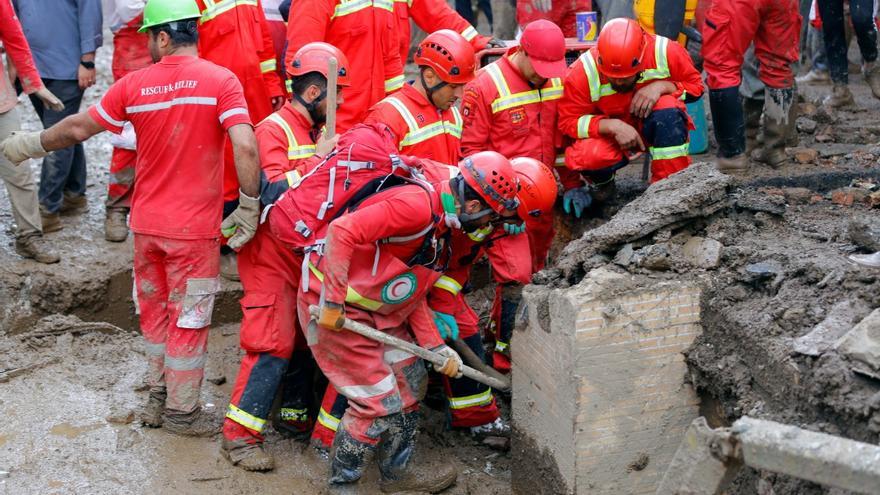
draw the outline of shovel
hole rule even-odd
[[[439,354],[402,339],[392,336],[356,321],[346,318],[342,328],[385,344],[410,353],[441,368],[448,358]],[[511,386],[507,378],[492,370],[497,376],[493,376],[463,364],[461,368],[462,375],[501,391],[509,391]],[[312,305],[309,309],[312,318],[318,319],[320,309],[316,306]]]
[[[325,129],[325,135],[328,139],[333,137],[336,133],[337,90],[338,72],[338,62],[335,57],[330,57],[328,61],[327,94],[326,98],[327,102]]]

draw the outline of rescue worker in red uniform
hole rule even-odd
[[[284,101],[284,86],[276,70],[276,61],[273,43],[263,10],[257,2],[218,0],[197,0],[201,12],[199,48],[200,55],[207,60],[230,70],[237,76],[244,89],[249,115],[252,122],[260,122],[275,110],[279,109]],[[234,160],[231,147],[227,143],[224,161],[224,215],[236,207],[238,185],[234,169]],[[221,273],[226,279],[239,280],[235,254],[225,245],[221,250]]]
[[[254,239],[241,250],[238,257],[244,294],[241,301],[243,316],[240,333],[242,347],[245,351],[224,421],[221,453],[233,464],[250,471],[266,471],[274,468],[274,458],[262,448],[264,429],[279,385],[283,386],[282,403],[276,429],[296,436],[309,435],[312,424],[308,409],[314,368],[312,359],[296,319],[296,302],[301,273],[302,255],[295,252],[274,236],[268,225],[260,225]],[[344,101],[341,90],[350,84],[348,61],[338,49],[325,43],[315,42],[306,45],[298,51],[288,72],[292,80],[292,99],[256,127],[262,171],[261,198],[265,206],[273,203],[332,150],[338,138],[325,138],[320,132],[327,114],[327,82],[328,60],[333,56],[338,62],[338,105]]]
[[[137,158],[135,137],[131,124],[127,123],[121,137],[111,136],[113,148],[110,164],[104,229],[106,241],[121,242],[126,240],[129,231],[126,221],[131,205],[131,195],[133,188],[135,163]],[[115,81],[130,73],[150,65],[152,61],[147,47],[148,37],[137,30],[142,26],[144,2],[116,1],[114,13],[107,13],[112,20],[113,44],[114,48],[111,69]]]
[[[149,48],[154,64],[126,76],[110,86],[99,102],[86,112],[72,115],[42,132],[17,133],[0,143],[0,150],[15,163],[78,143],[104,130],[121,133],[125,121],[131,121],[138,137],[137,185],[132,202],[131,228],[134,233],[134,272],[141,326],[145,339],[150,397],[140,419],[146,426],[162,427],[174,434],[209,437],[217,432],[219,425],[199,407],[199,395],[206,359],[208,329],[218,284],[220,231],[230,234],[229,246],[239,248],[254,235],[259,217],[259,171],[257,146],[240,82],[230,71],[199,58],[197,48],[199,9],[193,0],[149,0],[145,6],[143,31],[149,30]],[[222,171],[217,167],[228,134],[236,153],[236,167],[241,185],[240,206],[221,223]]]
[[[333,386],[350,401],[335,436],[331,458],[330,485],[349,485],[358,481],[374,453],[378,450],[382,492],[413,491],[440,491],[453,483],[458,474],[448,466],[418,473],[408,467],[418,431],[418,403],[425,390],[426,373],[423,364],[417,358],[351,332],[340,331],[344,316],[406,339],[412,334],[420,345],[448,357],[438,371],[450,377],[459,376],[461,358],[442,341],[424,297],[440,274],[430,268],[438,253],[435,241],[451,228],[473,231],[517,214],[517,182],[509,162],[498,153],[486,152],[467,157],[460,163],[461,175],[429,187],[413,184],[392,187],[367,198],[361,205],[328,225],[322,258],[312,253],[309,291],[301,294],[299,302],[300,322],[307,326],[307,339],[317,361]],[[318,322],[309,322],[308,306],[320,304]],[[380,436],[385,438],[380,450]]]
[[[296,15],[292,15],[288,23],[286,64],[289,64],[294,53],[309,42],[323,41],[338,47],[351,63],[352,81],[346,96],[347,103],[337,115],[336,130],[340,133],[363,121],[370,107],[392,92],[400,88],[403,83],[403,68],[399,53],[397,21],[393,12],[393,0],[303,0],[296,5]]]
[[[562,78],[565,71],[565,39],[559,27],[547,20],[537,20],[525,26],[518,47],[513,48],[503,57],[480,70],[475,79],[465,89],[462,107],[464,125],[462,135],[462,151],[465,155],[484,150],[493,150],[509,157],[531,157],[544,164],[550,174],[555,167],[564,183],[577,188],[583,183],[578,173],[565,169],[561,153],[562,135],[557,126],[557,104],[563,93]],[[509,370],[509,334],[512,329],[501,326],[501,322],[513,321],[513,313],[518,305],[519,283],[514,280],[500,280],[489,323],[489,333],[495,336],[497,351],[493,360],[494,367],[502,371]],[[545,215],[524,217],[532,259],[530,266],[531,272],[536,272],[543,268],[554,235],[552,212]],[[512,237],[496,240],[495,245],[517,242]],[[511,245],[506,251],[517,251]]]
[[[596,189],[593,194],[598,202],[606,199],[614,192],[614,172],[629,163],[629,154],[647,150],[652,157],[650,182],[655,182],[689,166],[688,135],[693,126],[686,112],[685,104],[697,100],[703,93],[702,79],[683,46],[662,37],[646,33],[635,20],[618,18],[608,22],[601,30],[597,46],[582,54],[571,67],[565,81],[565,93],[559,104],[559,127],[566,135],[578,140],[565,151],[565,167],[582,173]],[[564,209],[579,218],[582,212],[592,201],[591,192],[585,187],[567,188],[564,195]]]
[[[566,37],[572,38],[577,36],[576,13],[594,10],[591,0],[516,0],[516,18],[519,25],[524,26],[538,20],[547,20],[560,27]]]
[[[801,21],[798,0],[713,0],[706,15],[703,33],[702,53],[709,91],[709,101],[718,149],[717,168],[723,172],[734,173],[748,171],[749,163],[746,153],[745,121],[739,87],[742,79],[741,70],[746,50],[754,42],[756,55],[759,62],[759,77],[765,86],[764,111],[764,147],[754,158],[776,168],[787,160],[784,150],[789,111],[794,103],[794,74],[790,65],[799,59],[799,39]]]
[[[446,164],[457,164],[460,156],[460,142],[462,130],[462,117],[455,105],[465,84],[473,78],[475,67],[474,50],[462,36],[452,30],[441,30],[427,36],[420,44],[414,60],[419,69],[419,78],[374,105],[366,119],[366,123],[380,122],[389,126],[397,138],[401,154],[430,159]]]

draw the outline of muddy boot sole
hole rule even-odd
[[[410,474],[399,480],[384,480],[380,481],[380,490],[384,493],[419,492],[425,492],[433,494],[444,491],[456,482],[458,473],[453,468],[449,468],[444,472],[438,473],[434,479],[426,479],[426,476],[418,476]]]
[[[138,418],[142,425],[151,428],[160,428],[163,424],[163,417],[165,409],[166,392],[152,392],[151,390],[147,403],[141,411]]]
[[[163,417],[163,427],[167,432],[182,436],[208,438],[220,433],[222,424],[219,421],[205,413],[201,411],[199,413],[186,415],[171,415],[166,413]],[[181,416],[196,416],[189,418],[184,418]]]
[[[273,456],[267,453],[260,444],[250,444],[240,441],[235,441],[231,442],[224,438],[221,443],[220,454],[234,466],[238,467],[246,471],[257,472],[266,472],[274,469],[274,460]]]

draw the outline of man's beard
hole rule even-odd
[[[618,93],[628,93],[634,90],[636,85],[637,79],[634,79],[631,84],[623,85],[618,85],[614,83],[611,83],[611,86],[614,91]]]

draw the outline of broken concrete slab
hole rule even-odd
[[[708,269],[715,268],[720,264],[723,245],[716,240],[700,237],[692,237],[682,246],[682,253],[688,263],[696,267]]]
[[[770,194],[754,191],[743,191],[735,198],[735,205],[739,208],[755,212],[762,212],[780,216],[785,213],[786,207],[784,193],[780,190],[780,194]]]
[[[605,224],[587,232],[579,239],[573,241],[565,248],[556,265],[568,276],[578,273],[584,261],[597,253],[609,251],[620,245],[640,239],[669,225],[711,215],[728,205],[728,189],[733,182],[733,178],[718,171],[712,162],[695,163],[688,168],[652,185],[640,196],[625,206]]]
[[[880,371],[880,307],[862,320],[841,338],[836,347],[838,351],[852,360],[858,361],[867,365],[874,371]]]
[[[797,119],[797,130],[800,132],[812,134],[816,131],[818,125],[816,121],[811,119],[807,117],[801,117]]]
[[[635,252],[632,260],[637,266],[651,270],[660,271],[670,270],[673,263],[669,246],[664,243],[659,243],[646,246]]]
[[[865,303],[858,299],[842,301],[836,304],[830,309],[824,320],[819,323],[808,333],[794,340],[792,346],[795,353],[817,357],[830,349],[852,328],[854,324],[863,318],[869,313],[870,309]]]
[[[634,253],[633,245],[631,243],[627,243],[618,251],[613,260],[614,263],[620,266],[626,267],[632,262]]]
[[[863,145],[857,144],[834,143],[821,147],[819,150],[820,157],[824,158],[828,158],[836,156],[843,156],[854,152],[863,148]]]
[[[880,222],[874,221],[870,221],[864,217],[854,217],[849,222],[847,231],[851,242],[860,248],[870,252],[880,251]]]

